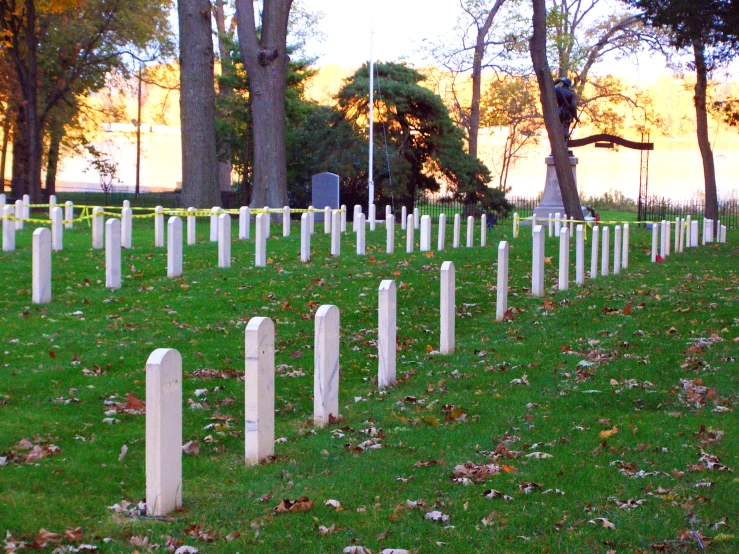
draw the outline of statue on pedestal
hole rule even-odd
[[[577,115],[577,98],[575,94],[571,89],[572,83],[570,79],[566,78],[558,79],[553,83],[560,86],[555,86],[555,91],[558,108],[559,119],[562,126],[562,131],[566,142],[569,141],[575,122],[579,122]]]

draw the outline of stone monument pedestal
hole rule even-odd
[[[539,221],[548,219],[550,214],[554,217],[554,213],[559,213],[563,220],[566,216],[553,158],[552,156],[546,156],[545,161],[547,167],[544,192],[541,200],[538,206],[534,209],[533,213]],[[577,184],[576,167],[578,163],[578,158],[571,155],[569,159],[576,185]],[[530,220],[525,222],[530,225]]]

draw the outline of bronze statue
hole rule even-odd
[[[558,79],[554,82],[555,85],[562,84],[559,86],[555,86],[555,91],[558,108],[559,119],[562,126],[562,130],[566,143],[571,138],[571,134],[574,127],[574,122],[579,122],[577,115],[577,98],[575,94],[571,89],[572,83],[570,79],[566,78]]]

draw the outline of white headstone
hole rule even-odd
[[[420,251],[431,251],[430,243],[431,245],[431,218],[428,214],[421,217],[420,224]]]
[[[610,230],[608,226],[604,226],[602,230],[602,240],[601,273],[602,276],[609,276],[610,248]]]
[[[455,288],[455,268],[453,262],[449,261],[442,262],[441,270],[440,311],[440,354],[452,354],[455,350],[455,321],[456,311]]]
[[[347,209],[346,205],[341,205],[341,232],[345,234],[347,227]]]
[[[264,206],[264,212],[262,222],[264,230],[264,236],[265,242],[271,235],[271,219],[272,221],[270,209],[268,206]],[[312,222],[312,214],[313,213],[309,212],[309,222]],[[308,208],[312,210],[312,206]]]
[[[383,280],[379,288],[378,297],[378,388],[383,389],[393,386],[396,381],[396,313],[397,305],[395,280]]]
[[[339,211],[332,211],[331,214],[331,256],[340,256],[341,241],[341,237],[340,226],[341,215]]]
[[[218,268],[229,268],[231,264],[231,221],[229,213],[223,213],[219,215],[218,238]]]
[[[291,224],[290,209],[288,206],[284,206],[283,209],[282,219],[283,227],[283,237],[289,237],[291,230]]]
[[[54,207],[56,207],[57,203],[57,199],[56,195],[50,195],[49,198],[49,216],[51,219],[51,212]]]
[[[239,239],[244,240],[248,240],[250,237],[250,224],[251,214],[249,206],[242,206],[239,210]]]
[[[129,207],[124,207],[121,211],[121,244],[122,248],[130,249],[132,246],[132,224],[133,220],[132,215],[132,209]]]
[[[466,247],[469,248],[473,247],[474,241],[473,243],[474,237],[474,216],[467,216],[466,243]]]
[[[569,269],[570,247],[570,237],[568,227],[564,226],[560,230],[559,274],[558,285],[559,290],[564,291],[569,289]]]
[[[73,229],[74,211],[74,206],[72,201],[66,201],[65,204],[65,213],[64,217],[65,221],[65,229]]]
[[[354,207],[353,220],[353,232],[357,232],[358,228],[358,224],[359,216],[362,212],[362,208],[361,205],[355,205]]]
[[[182,275],[183,260],[182,235],[182,221],[180,217],[173,216],[168,219],[167,226],[167,278],[176,278]]]
[[[217,242],[218,238],[218,216],[221,209],[220,207],[215,206],[211,208],[210,223],[210,234],[209,238],[210,242]]]
[[[178,350],[161,348],[154,351],[149,357],[146,364],[146,508],[148,516],[158,517],[166,515],[181,507],[182,503],[182,359]]]
[[[311,235],[315,233],[315,217],[314,206],[310,205],[308,209],[309,209],[309,227],[310,233]]]
[[[557,212],[554,217],[554,233],[555,237],[559,237],[562,224],[561,221],[561,213]]]
[[[630,238],[630,225],[627,223],[623,225],[622,253],[621,267],[625,269],[628,268],[629,262]]]
[[[187,212],[187,244],[192,245],[196,244],[196,233],[197,225],[196,208],[192,207],[188,207]]]
[[[707,218],[704,217],[703,219],[702,232],[701,245],[705,245],[706,244],[707,226]]]
[[[389,217],[392,213],[392,208],[390,205],[386,205],[385,212],[385,218],[386,226]]]
[[[9,252],[15,250],[15,242],[16,222],[11,219],[9,219],[15,215],[15,208],[11,205],[7,205],[2,208],[3,222],[3,251]]]
[[[26,194],[24,194],[22,198],[23,202],[23,218],[25,219],[29,219],[30,217],[30,206],[31,204],[30,199],[30,195]]]
[[[453,248],[459,248],[460,244],[461,226],[461,218],[460,214],[455,214],[454,218],[453,235]]]
[[[500,241],[498,248],[498,257],[496,297],[496,321],[503,321],[506,315],[508,308],[508,285],[509,263],[509,246],[507,241]]]
[[[42,304],[49,303],[51,300],[51,233],[48,228],[38,228],[33,232],[32,241],[32,302],[35,304]]]
[[[120,220],[116,218],[111,218],[106,223],[105,241],[106,275],[106,288],[117,289],[121,288],[121,227]]]
[[[392,214],[386,214],[386,251],[389,255],[394,253],[395,222],[395,216]]]
[[[275,397],[274,378],[275,369],[274,324],[268,317],[254,317],[248,322],[245,331],[245,460],[247,465],[257,465],[274,454],[274,401]],[[309,221],[306,221],[306,229],[309,233]]]
[[[155,248],[163,248],[165,243],[164,236],[164,215],[163,210],[165,209],[161,206],[156,206],[154,213],[155,235],[154,244]]]
[[[716,220],[715,224],[713,226],[713,230],[715,231],[714,235],[715,233],[716,242],[720,242],[720,240],[721,220]]]
[[[124,199],[122,203],[122,208],[130,208],[130,201]]]
[[[63,251],[63,208],[56,206],[51,209],[50,215],[51,219],[52,247],[53,251]]]
[[[692,243],[691,235],[692,231],[692,228],[691,215],[687,215],[686,218],[686,233],[685,246],[687,247],[691,247]]]
[[[681,249],[682,244],[683,226],[683,220],[681,217],[677,217],[675,223],[675,253],[679,253],[683,251]]]
[[[321,305],[315,313],[314,351],[314,426],[318,428],[326,426],[330,421],[331,417],[336,418],[339,414],[339,403],[340,317],[339,309],[333,305]]]
[[[357,223],[356,244],[356,253],[359,255],[366,255],[366,237],[365,239],[366,231],[365,218],[364,214],[360,212],[358,215]]]
[[[662,220],[660,225],[661,231],[660,249],[659,253],[663,260],[667,258],[667,248],[668,240],[667,235],[668,221]]]
[[[659,230],[662,224],[658,225],[656,222],[652,222],[652,227],[651,255],[650,261],[654,264],[657,260],[658,251],[659,235]]]
[[[613,274],[620,274],[621,270],[621,258],[622,236],[622,231],[621,226],[617,225],[614,228],[614,251]]]
[[[92,213],[92,249],[104,249],[104,224],[105,224],[103,211],[104,211],[102,207],[94,207]]]
[[[406,230],[407,220],[407,210],[406,206],[402,206],[401,209],[401,228],[402,230]]]
[[[323,219],[324,221],[324,233],[327,234],[331,233],[332,227],[331,207],[326,206],[324,209]]]
[[[487,229],[487,218],[486,214],[482,214],[480,220],[481,238],[480,243],[481,247],[486,247]],[[516,230],[514,236],[518,236],[518,230]],[[517,214],[514,214],[515,221],[517,221]]]
[[[711,219],[707,219],[705,222],[706,232],[705,243],[709,243],[713,242],[714,235],[713,226],[714,221]]]
[[[532,266],[532,281],[531,294],[536,297],[544,297],[544,286],[545,238],[542,226],[537,225],[532,231],[533,239]]]
[[[592,229],[592,244],[591,257],[590,278],[593,279],[598,278],[599,245],[600,231],[600,227],[596,225]]]
[[[265,213],[258,213],[255,222],[255,267],[266,267],[266,243],[267,235],[265,219],[269,219],[269,215]]]
[[[23,220],[25,216],[25,212],[24,205],[22,200],[16,200],[15,205],[15,210],[14,217],[16,218],[15,223],[15,230],[22,230],[24,225]]]
[[[721,228],[721,241],[722,243],[726,243],[727,226],[726,225],[722,225]]]
[[[310,261],[310,253],[311,247],[309,223],[309,217],[308,213],[303,213],[301,216],[301,247],[300,254],[301,262],[306,262]]]
[[[574,236],[574,232],[575,222],[574,218],[570,218],[569,221],[569,229],[570,237]]]
[[[512,220],[512,230],[513,236],[515,239],[518,235],[518,227],[519,223],[518,218],[519,217],[517,212],[514,212]],[[483,214],[484,218],[485,214]],[[481,225],[482,227],[482,222]]]
[[[418,229],[420,225],[420,213],[419,208],[415,207],[413,211],[413,214],[414,228]]]
[[[554,217],[552,213],[548,213],[548,236],[551,237],[554,235]]]
[[[369,206],[369,223],[370,231],[372,231],[376,230],[376,207],[374,203]]]
[[[575,231],[576,239],[576,285],[583,285],[585,280],[585,250],[584,231],[584,227],[582,224],[578,224]]]
[[[690,234],[691,242],[690,246],[694,248],[698,247],[699,239],[699,222],[695,220],[691,222]]]
[[[412,253],[414,249],[414,236],[415,232],[414,223],[414,216],[411,214],[407,216],[406,227],[406,253]]]
[[[671,253],[671,223],[668,219],[665,222],[665,252],[668,257]]]
[[[446,215],[442,212],[439,217],[438,232],[438,237],[437,250],[442,252],[445,248],[446,223]]]
[[[0,193],[0,211],[6,204],[6,196],[4,193]]]

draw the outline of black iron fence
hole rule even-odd
[[[419,197],[415,205],[419,210],[422,215],[430,215],[433,220],[437,220],[442,213],[446,215],[447,221],[453,220],[454,215],[459,214],[470,213],[478,217],[483,213],[487,213],[480,204],[475,205],[472,209],[465,212],[465,204],[448,196],[433,195]],[[534,208],[538,205],[540,198],[536,197],[507,196],[508,201],[512,203],[514,207],[510,213],[502,217],[495,215],[500,220],[506,220],[512,217],[514,212],[518,213],[520,217],[527,217],[532,215]]]
[[[701,199],[682,201],[671,200],[663,197],[652,197],[647,198],[645,204],[645,220],[650,221],[659,221],[679,217],[683,218],[690,215],[692,219],[703,219],[705,211],[705,201]],[[721,225],[734,229],[739,228],[739,197],[718,200],[719,218]]]

